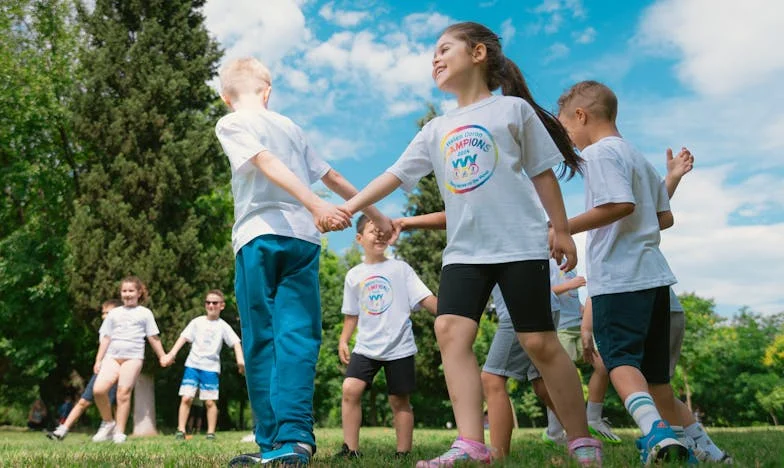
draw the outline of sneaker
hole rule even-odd
[[[62,441],[67,434],[68,430],[64,425],[60,424],[54,431],[47,433],[47,437],[51,440],[55,440]]]
[[[554,447],[564,446],[564,447],[568,445],[568,440],[566,435],[563,430],[558,436],[554,437],[550,436],[545,429],[542,433],[541,440],[547,445]]]
[[[102,421],[100,426],[97,432],[92,438],[92,442],[101,442],[110,440],[114,432],[115,425],[115,421],[105,422],[107,421]]]
[[[586,466],[602,467],[602,444],[600,441],[593,438],[579,438],[570,442],[568,445],[569,452],[572,458],[576,460],[580,466]]]
[[[299,465],[305,465],[309,464],[313,451],[311,447],[306,444],[300,443],[285,443],[270,451],[263,452],[261,458],[261,463],[264,464]]]
[[[213,433],[207,433],[205,437],[206,441],[207,440],[213,441],[216,440],[216,435]]]
[[[649,434],[636,440],[636,445],[640,453],[641,462],[646,466],[659,461],[673,462],[674,461],[688,461],[689,457],[689,450],[678,440],[676,435],[667,422],[662,420],[655,422]]]
[[[252,433],[245,436],[241,439],[241,442],[248,443],[254,442],[256,441],[255,436],[256,435]]]
[[[333,456],[337,459],[343,458],[348,459],[357,459],[362,457],[362,453],[358,450],[350,450],[347,444],[343,443],[340,451]]]
[[[250,453],[238,455],[231,459],[228,465],[230,467],[237,467],[254,465],[262,463],[262,458],[259,452]]]
[[[115,433],[112,438],[114,444],[120,444],[125,443],[125,442],[127,438],[126,434],[120,433]]]
[[[620,444],[622,441],[620,437],[613,433],[612,429],[607,418],[603,418],[602,420],[592,421],[588,420],[588,426],[590,434],[603,442],[611,444]]]
[[[185,440],[186,438],[186,436],[184,432],[178,430],[175,434],[175,439],[178,440]]]
[[[422,460],[416,463],[416,468],[423,468],[451,467],[460,462],[478,462],[484,464],[490,464],[492,460],[492,455],[490,450],[483,444],[469,442],[464,440],[459,436],[452,445],[450,449],[438,457],[430,460]]]

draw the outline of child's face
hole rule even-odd
[[[102,306],[102,320],[104,320],[108,314],[114,307],[113,305],[108,304]]]
[[[207,294],[205,301],[205,308],[209,319],[217,319],[224,308],[225,304],[224,300],[219,296],[215,294]]]
[[[379,239],[376,233],[374,224],[372,222],[368,221],[364,227],[362,234],[357,234],[356,239],[357,241],[363,249],[366,255],[379,256],[383,256],[388,246],[388,243]]]
[[[580,151],[590,144],[587,128],[583,117],[584,113],[581,108],[571,109],[567,107],[559,112],[558,119],[567,131],[568,134],[572,142]]]
[[[141,293],[137,287],[135,283],[130,282],[126,282],[121,284],[121,297],[123,304],[127,307],[135,307],[138,303]]]
[[[458,39],[450,33],[445,33],[439,39],[436,46],[432,63],[432,77],[436,85],[440,90],[454,94],[460,87],[465,78],[468,74],[479,62],[466,42]]]

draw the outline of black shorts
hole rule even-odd
[[[669,365],[670,359],[670,323],[669,290],[667,286],[638,291],[598,295],[592,298],[594,334],[598,349],[606,367],[610,371],[621,366],[632,366],[640,370],[648,382],[654,384],[667,384],[670,379]]]
[[[482,314],[485,309],[493,287],[498,284],[508,309],[516,332],[555,331],[551,310],[551,297],[548,260],[528,260],[498,264],[449,264],[442,269],[438,298],[438,315],[455,315],[467,317],[479,322]]]
[[[364,381],[368,386],[372,385],[373,380],[375,376],[382,367],[384,368],[387,384],[387,390],[389,395],[408,395],[414,392],[416,387],[415,376],[415,364],[414,355],[390,361],[380,361],[369,358],[360,354],[352,353],[346,372],[346,377],[351,377]]]

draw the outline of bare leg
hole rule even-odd
[[[207,434],[214,434],[216,430],[218,414],[218,408],[215,400],[205,400],[204,403],[206,409],[207,425]]]
[[[69,431],[72,426],[81,416],[84,412],[92,403],[82,398],[81,398],[74,407],[69,413],[66,419],[63,424]]]
[[[182,396],[181,402],[179,407],[178,416],[178,423],[177,430],[184,433],[186,432],[186,422],[187,422],[193,400],[193,397],[186,396]]]
[[[413,430],[414,422],[414,416],[410,401],[409,395],[389,395],[389,400],[394,416],[394,426],[396,431],[397,447],[397,452],[410,452],[412,447]]]
[[[490,444],[494,451],[494,458],[501,459],[509,454],[512,433],[514,424],[513,419],[513,409],[506,388],[506,377],[482,371],[481,376],[482,386],[487,403],[487,407],[490,429]]]
[[[348,445],[349,450],[354,451],[358,450],[359,446],[359,434],[362,416],[361,403],[361,397],[366,387],[366,383],[358,378],[348,377],[343,381],[342,412],[342,422],[344,438],[344,442]]]
[[[132,388],[124,387],[118,385],[116,398],[117,402],[115,434],[124,434],[126,425],[130,411],[130,404]],[[96,404],[97,402],[97,394],[96,396]],[[107,398],[107,406],[108,404],[108,396]]]

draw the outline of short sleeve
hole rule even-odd
[[[359,308],[359,300],[357,292],[357,286],[350,271],[347,275],[344,282],[343,302],[342,307],[342,314],[347,315],[358,316],[360,311]]]
[[[145,335],[148,337],[160,334],[157,324],[151,311],[147,310],[147,314],[145,329]]]
[[[267,150],[261,139],[247,128],[237,114],[230,114],[219,120],[215,129],[216,135],[228,158],[233,172],[237,172],[241,170],[245,164],[261,151]]]
[[[619,159],[613,155],[601,155],[593,154],[594,148],[591,154],[584,154],[587,190],[589,191],[591,207],[596,207],[610,203],[636,203],[632,190],[631,174],[622,165]]]
[[[409,300],[409,308],[413,310],[419,310],[419,303],[424,299],[434,294],[430,290],[418,276],[411,266],[404,263],[405,269],[406,288]]]
[[[301,129],[299,129],[302,140],[304,154],[309,183],[312,185],[317,182],[327,174],[332,167],[318,155],[309,143],[307,138],[304,134]]]
[[[103,321],[99,330],[99,341],[105,336],[111,337],[113,330],[113,316],[110,310],[106,317]]]
[[[560,273],[560,269],[556,261],[552,257],[549,261],[550,283],[551,288],[560,284],[561,282]]]
[[[429,153],[425,133],[429,127],[427,126],[418,133],[397,161],[386,171],[397,177],[402,183],[402,188],[408,192],[412,191],[416,186],[419,180],[433,171],[433,165]]]
[[[548,132],[539,118],[530,106],[523,108],[529,110],[522,116],[523,122],[518,137],[522,150],[522,159],[521,164],[523,169],[528,177],[532,178],[559,164],[564,160],[563,156]]]
[[[196,324],[195,326],[196,319],[190,321],[186,327],[179,336],[191,343],[195,340],[195,330]]]
[[[240,338],[228,323],[222,321],[222,330],[223,340],[226,345],[232,347],[240,342]]]
[[[657,213],[665,212],[671,210],[670,205],[669,193],[668,193],[664,179],[659,183],[658,192],[658,198],[656,208]]]

